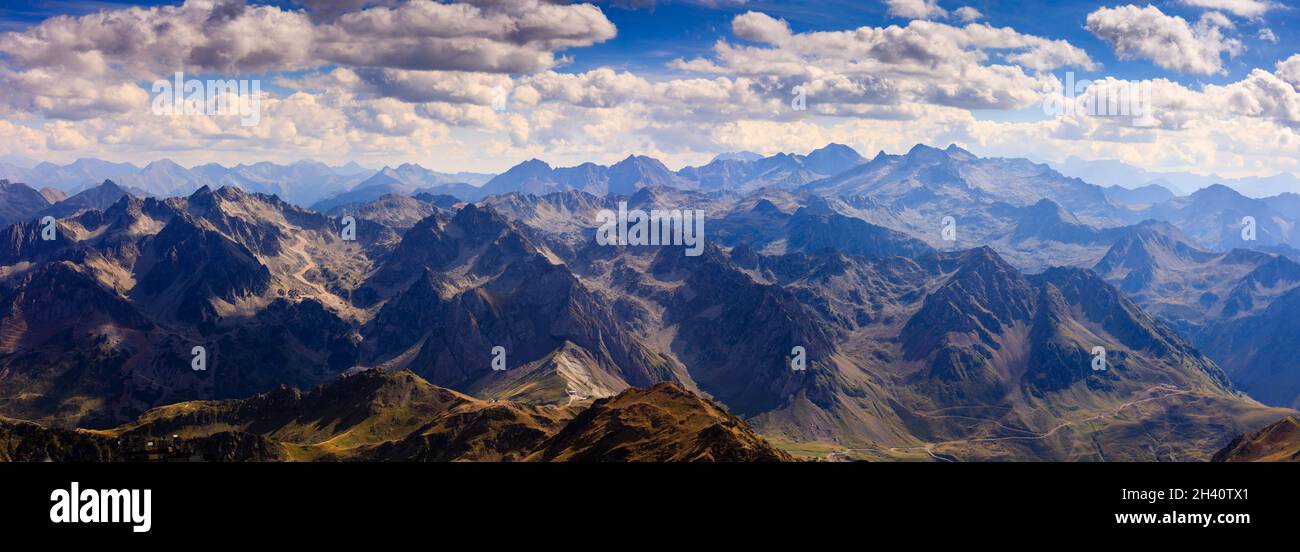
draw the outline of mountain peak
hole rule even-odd
[[[250,196],[247,192],[237,185],[223,185],[215,192],[224,199],[231,200],[240,200]]]
[[[966,160],[970,160],[978,158],[974,154],[960,147],[953,143],[943,150],[951,157]]]
[[[811,170],[820,174],[829,175],[839,174],[867,161],[854,149],[846,145],[835,143],[830,143],[823,147],[815,150],[802,158],[805,165]]]
[[[925,155],[929,154],[942,153],[943,150],[924,144],[918,143],[911,148],[906,155],[910,156],[919,155]]]
[[[1133,227],[1115,242],[1103,257],[1094,265],[1093,270],[1111,279],[1123,278],[1122,289],[1131,293],[1146,286],[1149,275],[1158,268],[1185,266],[1188,262],[1212,256],[1175,226],[1163,221],[1148,220]]]
[[[631,388],[615,396],[598,400],[560,431],[542,444],[534,458],[549,461],[619,460],[628,461],[718,461],[724,462],[787,461],[792,459],[788,454],[772,446],[734,415],[674,383],[659,383],[647,388]]]
[[[147,171],[158,170],[185,170],[182,166],[168,158],[163,158],[151,162],[145,166],[143,170]]]
[[[959,257],[963,270],[977,272],[981,274],[1013,274],[1019,278],[1019,272],[1007,262],[989,245],[982,245],[960,253]]]
[[[760,154],[749,151],[739,151],[737,152],[727,152],[716,155],[710,162],[711,163],[721,161],[731,161],[752,162],[764,157]]]
[[[484,232],[495,234],[510,226],[508,220],[494,209],[488,206],[468,203],[458,211],[452,218],[453,223],[465,229],[471,229],[477,232]]]
[[[97,187],[105,190],[120,190],[124,191],[123,189],[110,179],[106,179]]]
[[[814,150],[809,153],[809,156],[820,153],[825,154],[833,153],[840,154],[845,154],[850,153],[854,155],[858,155],[857,151],[851,147],[843,144],[833,142]]]
[[[903,157],[913,166],[920,164],[929,164],[948,160],[952,158],[948,152],[934,147],[923,144],[917,144]]]
[[[652,157],[640,155],[629,155],[628,157],[610,167],[613,168],[621,166],[632,165],[640,167],[645,167],[667,170],[663,163],[657,159]]]
[[[1058,203],[1048,198],[1044,198],[1025,209],[1026,217],[1035,220],[1041,221],[1064,222],[1074,224],[1079,224],[1077,218]]]
[[[530,176],[534,177],[552,172],[554,168],[546,162],[535,158],[531,158],[512,167],[492,180],[499,179],[508,175],[513,176]]]
[[[1221,183],[1215,183],[1200,189],[1189,196],[1195,201],[1199,201],[1203,200],[1210,201],[1215,201],[1223,199],[1230,199],[1235,200],[1248,198],[1234,189]]]

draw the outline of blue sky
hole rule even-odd
[[[795,32],[840,30],[865,26],[906,25],[908,19],[889,15],[885,3],[866,0],[753,0],[742,3],[709,6],[707,2],[658,2],[653,7],[627,8],[616,3],[598,2],[609,19],[619,28],[619,36],[611,41],[566,52],[575,62],[561,70],[575,72],[603,66],[629,69],[649,73],[665,71],[664,65],[673,58],[707,53],[719,37],[729,37],[728,27],[733,16],[746,11],[760,11],[787,20]],[[1279,39],[1277,44],[1253,38],[1244,54],[1227,63],[1227,74],[1193,77],[1168,73],[1143,60],[1120,61],[1105,43],[1086,30],[1083,23],[1089,13],[1101,6],[1122,5],[1126,2],[1101,2],[1082,0],[983,1],[938,3],[945,7],[972,6],[984,14],[984,22],[997,26],[1009,26],[1025,33],[1066,40],[1083,48],[1104,65],[1102,73],[1125,78],[1148,78],[1156,74],[1188,83],[1224,83],[1239,79],[1253,68],[1271,65],[1299,51],[1300,8],[1276,9],[1264,18],[1240,20],[1237,25],[1244,31],[1256,32],[1263,27],[1271,28]],[[79,15],[129,6],[175,5],[179,3],[165,0],[6,0],[0,12],[0,30],[22,29],[57,15]],[[1206,10],[1177,1],[1137,2],[1137,5],[1155,5],[1167,14],[1194,20]],[[293,2],[277,1],[256,3],[298,8]]]
[[[575,56],[574,71],[603,65],[628,67],[646,71],[662,71],[664,63],[676,57],[706,53],[719,36],[729,36],[727,29],[734,15],[753,10],[786,19],[795,31],[829,31],[868,26],[907,25],[908,19],[889,15],[883,3],[859,0],[788,0],[784,1],[752,1],[742,4],[711,7],[688,2],[661,3],[652,9],[606,9],[606,14],[620,29],[620,36],[612,41],[587,48]],[[973,6],[985,15],[984,21],[995,26],[1008,26],[1028,34],[1066,40],[1085,49],[1105,67],[1091,75],[1106,74],[1124,78],[1148,78],[1159,75],[1188,83],[1225,83],[1240,79],[1254,67],[1269,66],[1300,51],[1296,38],[1300,29],[1300,9],[1280,9],[1261,19],[1237,21],[1238,27],[1253,34],[1263,27],[1271,28],[1280,40],[1277,44],[1250,38],[1247,51],[1227,64],[1228,73],[1222,75],[1190,76],[1167,72],[1144,60],[1118,60],[1109,46],[1085,29],[1084,22],[1089,13],[1101,6],[1123,5],[1127,2],[1101,2],[1081,0],[1022,1],[940,2],[940,6]],[[1178,2],[1135,3],[1156,6],[1167,14],[1195,21],[1205,10]]]
[[[398,26],[432,12],[420,1],[386,0],[365,6],[351,0],[348,18],[391,12],[392,31],[356,30],[319,7],[350,0],[251,1],[225,24],[210,0],[167,2],[8,0],[0,11],[0,84],[11,92],[0,96],[1,137],[14,144],[1,154],[57,159],[84,155],[139,162],[164,155],[189,163],[322,158],[378,164],[410,160],[447,169],[498,170],[530,156],[562,163],[611,160],[633,152],[653,154],[676,166],[703,161],[722,150],[806,151],[833,139],[867,151],[905,149],[913,143],[953,141],[981,154],[1119,159],[1153,169],[1252,174],[1300,170],[1300,95],[1290,83],[1300,71],[1296,34],[1300,10],[1267,0],[1082,1],[812,0],[627,0],[551,7],[537,0],[471,7],[472,17],[430,39],[418,25]],[[259,78],[267,94],[263,127],[225,128],[219,119],[162,121],[147,116],[149,83],[178,69],[193,78]],[[1156,80],[1159,126],[1134,130],[1109,120],[1059,119],[1041,109],[1054,79],[1063,82],[1068,71],[1080,79]],[[95,15],[132,6],[162,6],[125,32],[149,34],[122,48],[112,26]],[[486,21],[542,22],[538,41],[476,34],[473,26]],[[812,90],[807,113],[790,112],[788,96],[800,83]],[[492,109],[491,95],[500,88],[511,97],[510,110]],[[1213,128],[1240,129],[1241,137],[1214,138]],[[843,59],[835,49],[859,49],[863,59]],[[188,26],[196,29],[167,37],[161,30]],[[862,38],[831,34],[862,29]],[[1153,33],[1177,46],[1144,39]],[[276,22],[252,31],[258,19]]]

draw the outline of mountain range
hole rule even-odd
[[[1289,173],[1281,173],[1266,177],[1229,178],[1216,175],[1203,175],[1185,172],[1153,172],[1113,160],[1085,160],[1072,156],[1052,165],[1064,174],[1108,187],[1126,189],[1160,188],[1181,195],[1188,195],[1200,189],[1216,184],[1227,185],[1247,197],[1262,198],[1300,190],[1300,177]]]
[[[323,212],[342,204],[370,201],[389,194],[412,195],[419,192],[450,195],[474,202],[490,195],[514,192],[537,193],[571,189],[583,190],[601,195],[612,192],[628,194],[641,187],[674,185],[712,190],[750,190],[765,186],[799,186],[811,180],[840,172],[864,161],[854,150],[842,145],[832,144],[805,155],[793,154],[720,156],[708,165],[672,171],[653,158],[635,155],[609,166],[586,163],[575,167],[553,168],[539,160],[529,160],[499,175],[466,172],[442,173],[409,163],[372,171],[353,162],[339,167],[306,160],[287,165],[266,162],[228,167],[213,163],[186,168],[164,158],[141,167],[128,163],[116,163],[93,159],[79,159],[64,166],[46,162],[30,166],[0,162],[0,177],[73,195],[109,179],[135,195],[168,197],[186,195],[204,186],[216,189],[228,185],[259,193],[274,194],[291,203]]]
[[[375,172],[313,209],[234,183],[167,197],[141,195],[113,180],[54,202],[23,185],[0,188],[25,202],[0,233],[0,405],[9,459],[125,459],[121,442],[178,434],[175,449],[226,460],[785,460],[791,458],[961,460],[1208,460],[1233,439],[1293,413],[1300,393],[1288,317],[1300,271],[1289,255],[1300,213],[1287,195],[1255,200],[1216,186],[1186,197],[1126,196],[1025,160],[980,158],[954,145],[865,158],[832,144],[805,156],[735,154],[674,173],[649,157],[557,169],[534,159],[476,186],[407,165]],[[596,212],[628,209],[699,210],[707,216],[704,254],[689,257],[680,245],[601,245],[595,240]],[[1246,240],[1232,222],[1256,216],[1257,240]],[[41,215],[56,217],[56,240],[42,239]],[[342,217],[356,218],[354,241]]]
[[[132,422],[104,431],[50,428],[15,420],[0,419],[0,461],[124,461],[150,454],[176,459],[231,461],[636,461],[721,461],[772,462],[793,460],[789,455],[771,446],[741,421],[710,402],[669,383],[628,391],[583,407],[545,407],[502,401],[485,401],[432,385],[408,371],[386,372],[371,370],[345,376],[305,392],[285,386],[244,399],[187,402],[150,409]]]
[[[29,168],[0,162],[0,178],[75,194],[109,180],[136,195],[167,197],[187,195],[204,186],[215,189],[225,186],[236,186],[250,192],[274,194],[291,203],[308,206],[336,195],[360,189],[383,186],[391,180],[401,184],[401,193],[409,193],[417,189],[451,185],[451,190],[463,192],[483,183],[491,176],[477,173],[438,173],[413,164],[404,164],[395,168],[385,167],[377,171],[352,163],[335,167],[307,160],[286,165],[264,162],[227,167],[212,163],[186,168],[168,159],[157,160],[141,167],[128,163],[115,163],[94,159],[79,159],[65,166],[46,162]]]

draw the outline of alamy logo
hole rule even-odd
[[[153,83],[151,90],[154,95],[152,109],[154,115],[178,116],[182,115],[239,116],[241,126],[247,127],[256,126],[261,120],[261,95],[260,80],[211,79],[205,80],[192,79],[186,80],[183,73],[176,72],[173,81],[158,80]]]
[[[1106,356],[1107,352],[1105,348],[1101,346],[1095,346],[1092,350],[1092,357],[1091,366],[1093,371],[1107,371],[1107,363]]]
[[[506,88],[499,85],[492,88],[491,108],[497,112],[504,112],[508,110],[509,92]]]
[[[57,222],[53,216],[46,216],[41,219],[42,230],[41,228],[41,239],[44,241],[52,241],[56,239],[57,235]]]
[[[494,346],[491,350],[491,368],[495,371],[502,371],[506,370],[506,349],[502,346]]]
[[[1073,72],[1067,72],[1065,81],[1056,95],[1049,95],[1043,102],[1043,113],[1050,116],[1130,117],[1131,125],[1141,128],[1158,126],[1159,121],[1154,118],[1152,111],[1152,81],[1135,82],[1111,79],[1105,81],[1077,80]]]
[[[341,231],[341,239],[344,241],[356,241],[356,218],[351,215],[342,217],[341,222],[342,226]]]
[[[648,213],[639,209],[628,211],[626,202],[619,202],[617,213],[606,208],[597,213],[596,220],[600,225],[596,231],[596,240],[599,245],[630,245],[634,246],[655,245],[685,246],[685,256],[701,256],[704,246],[704,213],[700,210],[652,210]]]
[[[194,346],[191,351],[192,357],[192,361],[191,366],[194,371],[205,371],[206,367],[207,355],[205,347],[201,346]]]
[[[951,242],[956,241],[956,219],[951,216],[944,216],[941,221],[941,236],[942,240]]]
[[[1254,241],[1256,238],[1256,219],[1252,216],[1244,216],[1241,222],[1242,226],[1240,234],[1243,241]]]
[[[795,86],[792,90],[793,97],[791,101],[791,108],[796,111],[805,111],[807,108],[807,98],[805,86],[799,85],[801,86]]]
[[[148,532],[151,527],[151,490],[101,490],[91,489],[79,490],[79,482],[71,482],[70,490],[56,489],[51,493],[50,500],[54,503],[50,511],[50,521],[56,523],[131,523],[133,532]]]

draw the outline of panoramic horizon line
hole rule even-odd
[[[1157,171],[1112,158],[1086,158],[1070,155],[1059,160],[1039,159],[1026,154],[1019,156],[981,155],[956,142],[941,147],[919,141],[902,153],[891,153],[884,148],[869,158],[850,145],[833,141],[803,153],[784,151],[768,154],[745,150],[718,152],[706,163],[694,165],[689,164],[674,168],[655,156],[631,152],[617,161],[606,163],[587,161],[571,165],[562,165],[535,156],[515,162],[502,170],[490,172],[430,167],[415,161],[381,165],[377,168],[354,160],[333,164],[317,159],[304,157],[287,163],[268,160],[250,161],[229,165],[216,161],[184,165],[168,157],[157,158],[142,165],[129,161],[114,161],[92,156],[83,156],[66,163],[43,160],[27,159],[35,163],[28,167],[10,162],[5,163],[22,170],[32,170],[47,164],[62,168],[84,161],[95,161],[128,166],[141,172],[158,163],[170,163],[188,171],[213,165],[229,170],[260,165],[287,167],[303,164],[316,164],[335,170],[357,167],[375,175],[390,169],[395,170],[410,166],[441,175],[470,175],[490,178],[480,183],[464,183],[479,189],[492,179],[530,162],[540,161],[553,170],[575,168],[587,165],[610,167],[630,159],[647,158],[663,164],[669,171],[675,174],[687,169],[705,167],[726,155],[749,154],[758,155],[763,159],[784,155],[805,157],[834,146],[847,148],[869,163],[881,156],[903,157],[920,148],[942,151],[950,151],[955,148],[981,159],[994,160],[1024,160],[1036,164],[1045,165],[1064,176],[1071,176],[1065,172],[1063,165],[1074,159],[1089,163],[1116,163],[1124,167],[1144,172],[1155,178],[1182,175],[1217,180],[1182,193],[1178,186],[1168,182],[1149,181],[1135,182],[1131,186],[1115,184],[1101,184],[1084,177],[1075,177],[1103,188],[1114,185],[1134,189],[1155,185],[1165,187],[1181,197],[1218,184],[1237,190],[1226,181],[1286,177],[1300,180],[1300,174],[1288,170],[1265,175],[1227,176],[1217,173],[1201,173],[1190,171]],[[27,184],[10,178],[0,174],[0,179]],[[1298,188],[1289,192],[1300,193]]]

